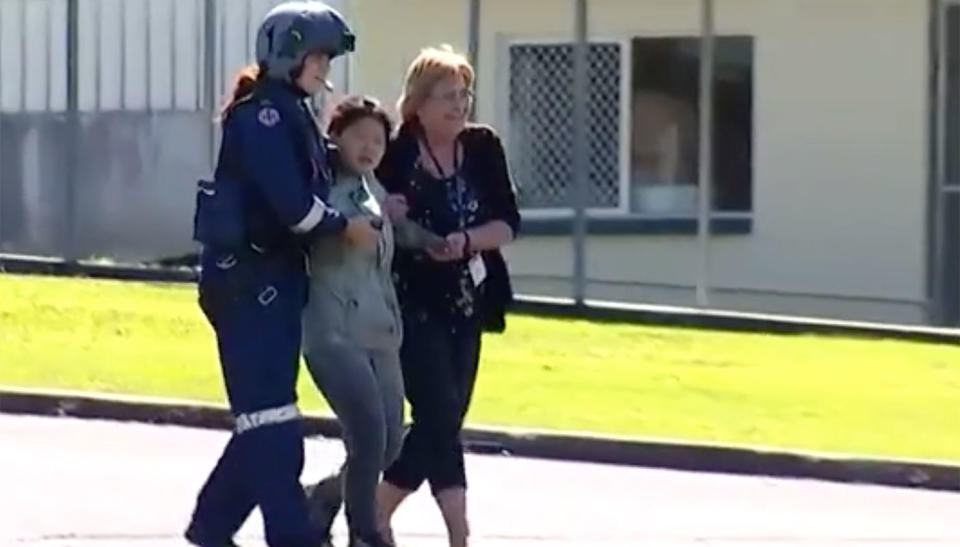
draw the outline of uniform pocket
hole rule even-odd
[[[198,181],[193,222],[193,239],[205,245],[226,249],[243,249],[247,243],[246,225],[244,215],[242,190],[239,181],[228,179],[218,179],[214,181],[204,180]]]

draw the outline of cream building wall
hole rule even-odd
[[[913,322],[925,321],[927,140],[928,5],[924,0],[717,0],[717,33],[748,35],[754,37],[754,164],[752,229],[749,234],[716,236],[711,249],[710,279],[714,306],[736,309]],[[467,2],[444,0],[352,0],[351,7],[361,38],[352,85],[394,102],[405,65],[421,46],[443,42],[466,49]],[[685,305],[692,304],[698,269],[698,252],[694,235],[591,235],[587,244],[588,295],[594,298]],[[548,0],[482,0],[477,96],[479,120],[502,126],[506,121],[507,46],[511,41],[564,39],[573,27],[571,3]],[[590,35],[615,40],[649,36],[697,36],[699,21],[698,0],[590,0]],[[571,243],[566,236],[526,236],[510,248],[510,264],[520,293],[570,295]]]

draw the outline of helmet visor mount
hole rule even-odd
[[[340,54],[350,53],[355,51],[356,40],[356,36],[354,34],[347,32],[343,33],[343,37],[340,49]]]

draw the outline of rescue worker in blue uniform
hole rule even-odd
[[[331,184],[324,143],[306,100],[325,87],[330,60],[353,50],[355,38],[338,12],[320,2],[287,2],[268,12],[256,37],[257,68],[240,77],[221,118],[223,137],[213,182],[200,181],[193,236],[204,245],[201,254],[200,306],[214,328],[228,399],[235,418],[235,431],[200,493],[185,538],[196,546],[209,547],[233,546],[232,537],[257,505],[263,516],[267,543],[272,547],[305,547],[317,541],[299,479],[304,459],[303,433],[295,392],[301,342],[301,317],[307,293],[306,248],[316,237],[342,237],[355,246],[375,246],[378,232],[365,218],[348,219],[325,203]]]

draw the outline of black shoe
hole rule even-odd
[[[359,536],[351,535],[349,547],[397,547],[394,543],[388,541],[382,538],[381,534],[372,534],[374,535],[361,537]]]
[[[331,477],[313,485],[305,486],[304,491],[306,497],[309,516],[311,524],[320,539],[319,546],[324,547],[332,547],[331,529],[334,521],[342,506],[339,477]]]
[[[239,547],[231,538],[219,539],[213,539],[205,536],[199,528],[192,523],[190,525],[184,534],[185,539],[190,543],[198,547]]]

